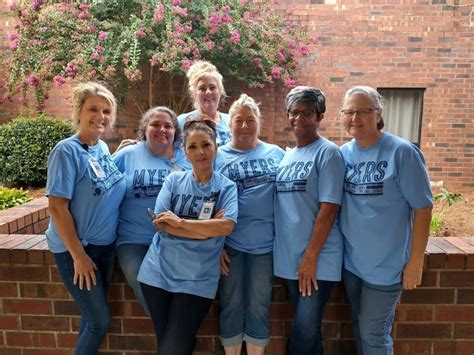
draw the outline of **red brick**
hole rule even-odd
[[[17,316],[10,316],[0,315],[0,330],[15,330],[19,329],[19,320]]]
[[[428,302],[431,304],[450,304],[454,303],[454,289],[417,288],[419,289],[407,290],[402,293],[401,299],[401,303],[412,304],[425,304]]]
[[[109,335],[108,338],[109,345],[109,349],[114,350],[156,350],[156,343],[155,336],[148,336],[142,335],[138,336],[124,335]]]
[[[53,333],[41,333],[37,332],[33,333],[29,332],[6,332],[6,336],[7,344],[11,346],[34,347],[56,347],[55,338]]]
[[[474,305],[469,306],[435,306],[435,321],[446,321],[467,322],[474,322]]]
[[[398,355],[409,355],[422,354],[431,355],[431,341],[421,340],[415,340],[411,341],[407,340],[394,340],[394,353]]]
[[[357,350],[356,349],[356,345],[354,340],[342,340],[344,341],[338,340],[337,341],[331,340],[327,340],[325,339],[323,343],[324,351],[325,354],[336,354],[340,355],[351,354],[356,354]],[[286,352],[283,350],[277,354],[283,354]]]
[[[77,340],[78,336],[77,333],[66,333],[58,332],[56,336],[57,336],[57,341],[59,349],[60,348],[69,348],[74,349],[76,346],[78,339]]]
[[[460,304],[474,304],[474,289],[458,289],[457,292],[457,303]]]
[[[472,321],[468,324],[455,324],[454,337],[457,339],[466,339],[471,340],[469,339],[474,339],[474,320],[470,320]]]
[[[10,313],[17,314],[52,314],[52,308],[51,301],[47,300],[40,300],[26,299],[22,300],[5,299],[3,302],[3,310],[6,314]]]
[[[440,287],[462,287],[460,288],[474,287],[474,271],[445,271],[440,273]]]
[[[108,293],[107,295],[109,300],[119,300],[119,301],[124,299],[123,294],[123,289],[122,284],[116,284],[114,283],[109,286]],[[135,297],[132,298],[135,299]]]
[[[200,352],[209,353],[216,353],[216,349],[215,348],[216,342],[215,342],[213,337],[201,337],[203,336],[196,338],[196,343],[195,352],[200,353]]]
[[[433,344],[433,354],[440,355],[446,354],[449,355],[453,354],[458,355],[472,355],[474,347],[474,340],[468,340],[464,341],[460,340],[452,341],[444,340],[446,341],[435,341]]]
[[[276,320],[277,319],[291,319],[292,317],[292,310],[290,305],[286,303],[273,303],[270,308],[270,319]]]
[[[62,317],[54,316],[56,317],[44,316],[21,316],[21,326],[23,330],[33,330],[56,331],[69,331],[70,327],[69,326],[69,321],[67,317]]]
[[[17,297],[18,293],[17,290],[18,286],[16,283],[12,282],[0,282],[0,297]]]
[[[287,341],[285,338],[271,338],[266,350],[268,353],[279,354],[284,354],[285,352]]]
[[[203,336],[211,336],[217,334],[218,334],[218,323],[217,319],[205,319],[202,323],[199,329],[197,334]],[[124,333],[128,333],[125,330]]]
[[[430,324],[422,323],[418,324],[412,323],[397,323],[396,328],[397,340],[408,338],[408,339],[419,338],[439,339],[446,338],[450,337],[451,331],[451,324]]]
[[[17,265],[13,266],[9,265],[0,265],[0,280],[4,280],[6,281],[10,280],[19,281],[49,281],[49,273],[47,267],[31,266],[21,266]]]
[[[54,314],[57,315],[79,315],[81,314],[78,306],[73,300],[69,301],[64,301],[60,300],[62,301],[54,301]]]
[[[396,312],[396,321],[401,322],[413,322],[432,321],[434,316],[434,307],[430,305],[419,305],[415,306],[402,304],[397,307]]]
[[[61,299],[69,299],[70,295],[66,288],[63,284],[43,283],[21,283],[20,286],[20,293],[22,298],[38,298]]]
[[[1,346],[0,347],[0,354],[3,355],[22,355],[22,349],[20,348],[8,348]]]
[[[24,349],[23,351],[23,355],[73,355],[73,351],[72,349],[68,350],[50,349]]]
[[[325,308],[323,320],[349,320],[351,319],[350,312],[350,308],[348,304],[327,304]]]

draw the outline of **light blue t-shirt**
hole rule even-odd
[[[288,151],[280,163],[276,184],[277,188],[276,198],[275,219],[274,271],[276,276],[294,280],[298,279],[297,273],[301,259],[311,238],[314,225],[322,202],[337,204],[341,204],[344,173],[344,163],[340,152],[335,144],[323,137],[319,137],[316,141],[306,146]],[[328,237],[321,250],[317,262],[317,280],[337,281],[341,279],[343,249],[342,237],[336,218]]]
[[[136,144],[125,147],[113,155],[113,159],[119,170],[125,175],[126,185],[126,192],[120,208],[118,229],[117,232],[118,236],[116,246],[124,244],[139,244],[148,246],[151,242],[156,231],[147,212],[147,208],[154,209],[157,197],[167,175],[172,171],[176,171],[190,169],[191,167],[184,154],[181,142],[176,142],[174,146],[174,153],[172,159],[161,157],[153,154],[149,149],[146,141],[141,141]]]
[[[352,140],[341,147],[346,166],[343,201],[340,216],[340,224],[344,239],[344,267],[367,282],[382,285],[391,285],[401,282],[402,273],[411,251],[412,209],[429,206],[433,204],[429,180],[423,157],[418,148],[411,143],[384,131],[378,142],[369,148],[361,148]]]
[[[125,179],[112,160],[107,144],[100,140],[95,146],[83,147],[76,134],[56,144],[50,154],[48,160],[46,195],[70,199],[69,208],[73,218],[78,236],[84,246],[88,244],[101,245],[107,245],[115,242],[119,209],[125,190]],[[49,250],[55,254],[68,251],[59,235],[55,225],[51,220],[46,233]],[[91,160],[100,167],[93,170]]]
[[[239,213],[237,223],[231,235],[226,238],[226,244],[237,250],[253,254],[264,254],[273,250],[274,234],[274,200],[275,180],[279,164],[284,154],[283,150],[275,145],[262,142],[253,150],[245,151],[234,149],[230,142],[219,148],[215,166],[217,170],[236,183],[238,190],[238,205]]]
[[[218,147],[230,142],[231,138],[230,123],[230,116],[226,113],[218,112],[220,119],[220,123],[216,125],[216,130],[217,136],[216,138]],[[181,129],[182,133],[184,129],[184,125],[188,118],[192,118],[193,116],[198,114],[197,110],[190,112],[182,114],[177,117],[180,129]]]
[[[170,292],[185,293],[213,299],[217,290],[220,273],[219,258],[225,242],[225,237],[215,237],[204,240],[198,240],[175,236],[165,233],[157,232],[143,261],[137,279],[143,283],[164,289]],[[238,212],[237,191],[236,184],[218,172],[214,172],[208,184],[198,184],[193,177],[192,170],[170,174],[167,178],[156,200],[155,213],[171,210],[181,218],[192,219],[198,219],[204,201],[216,201],[212,215],[216,212],[224,208],[224,218],[236,222]]]

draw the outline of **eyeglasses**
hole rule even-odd
[[[201,115],[201,117],[194,117],[187,120],[184,125],[184,130],[186,130],[195,125],[201,123],[206,125],[212,129],[214,132],[216,129],[216,124],[213,120],[209,118],[203,117],[205,115]]]
[[[288,116],[293,119],[299,116],[305,119],[307,119],[311,117],[313,113],[317,113],[316,112],[315,110],[301,110],[303,111],[295,110],[291,110],[289,111],[288,112]]]
[[[365,109],[355,110],[341,110],[341,113],[344,117],[351,118],[356,114],[358,116],[362,117],[367,116],[374,111],[379,110],[376,108],[363,108]]]

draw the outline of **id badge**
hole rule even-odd
[[[175,167],[171,167],[169,171],[171,172],[169,173],[175,172],[184,171],[184,169],[182,167],[178,166],[173,166]]]
[[[211,219],[211,216],[214,208],[215,202],[213,201],[206,201],[205,203],[204,201],[198,218],[200,220],[207,220]]]
[[[95,158],[91,156],[89,159],[89,164],[97,177],[100,178],[105,178],[106,176],[104,171],[99,163]]]

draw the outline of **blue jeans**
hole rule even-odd
[[[80,323],[76,353],[78,355],[87,355],[96,354],[103,339],[110,325],[111,320],[111,316],[107,300],[107,289],[113,274],[115,261],[114,244],[103,246],[92,245],[90,244],[85,247],[85,251],[97,266],[96,274],[97,286],[92,286],[89,292],[85,285],[81,291],[79,284],[73,285],[74,269],[74,263],[72,257],[69,252],[57,253],[53,254],[61,277],[66,287],[76,302],[80,309],[82,317]]]
[[[298,280],[287,280],[288,288],[294,307],[294,315],[292,331],[287,346],[288,355],[322,355],[323,351],[321,329],[323,315],[325,307],[329,299],[334,282],[332,281],[317,280],[318,286],[318,290],[312,292],[311,296],[307,296],[303,297],[299,291]]]
[[[157,355],[191,355],[195,346],[196,340],[196,334],[202,322],[210,309],[213,300],[195,295],[170,292],[160,288],[140,283],[145,299],[148,305],[153,323],[158,344]]]
[[[356,275],[344,269],[343,272],[343,278],[347,296],[350,302],[353,325],[354,335],[356,339],[358,355],[383,355],[388,354],[393,355],[393,341],[390,334],[395,314],[396,306],[402,292],[402,284],[398,283],[393,285],[377,285],[368,283]]]
[[[219,286],[220,313],[219,318],[220,337],[222,345],[226,347],[239,344],[243,341],[259,346],[266,346],[269,341],[269,313],[274,280],[273,271],[273,253],[255,255],[239,251],[226,246],[227,253],[231,259],[229,266],[229,276],[221,276]]]
[[[138,273],[143,260],[149,248],[149,246],[138,244],[122,244],[116,248],[116,254],[118,258],[120,266],[129,286],[132,288],[136,298],[147,315],[150,315],[150,313],[137,278]]]

